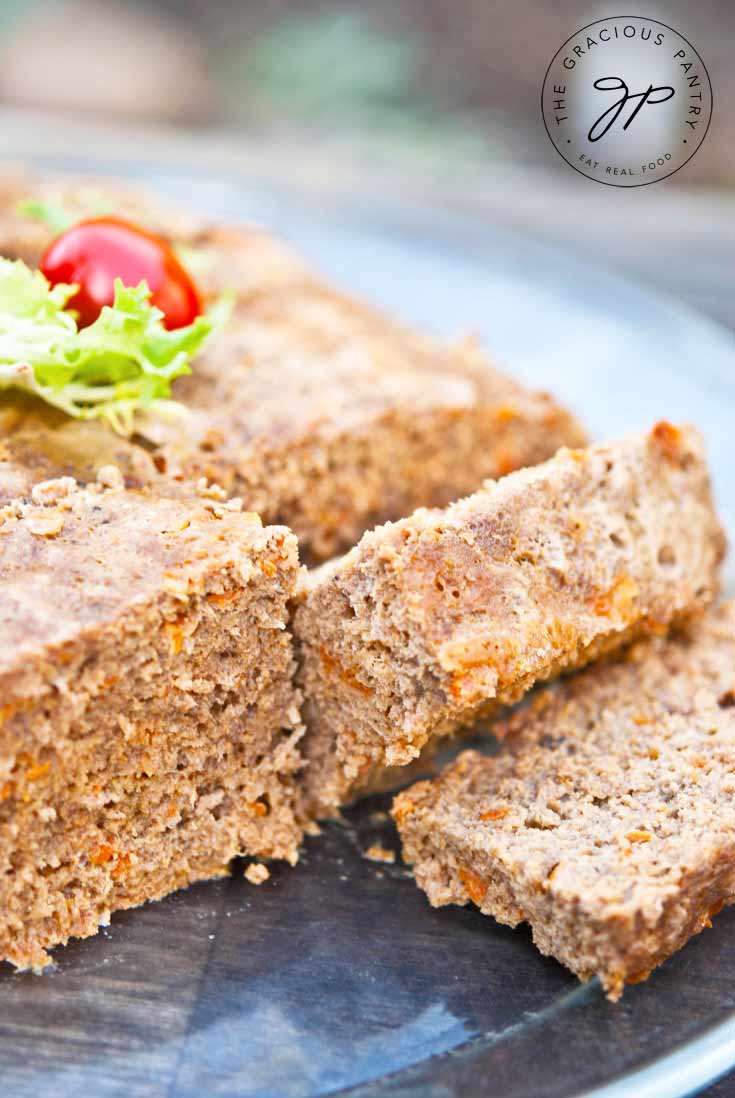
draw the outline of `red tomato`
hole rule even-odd
[[[169,329],[180,328],[192,322],[202,312],[200,299],[195,285],[166,242],[134,225],[116,217],[102,217],[77,223],[54,240],[41,259],[40,268],[50,283],[75,283],[81,288],[69,302],[69,307],[78,311],[80,328],[89,325],[96,319],[104,305],[112,305],[114,298],[114,280],[119,277],[126,286],[135,287],[144,279],[152,293],[151,301],[164,313],[164,324]]]

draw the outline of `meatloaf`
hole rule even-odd
[[[35,194],[61,202],[78,216],[104,202],[152,226],[181,248],[208,301],[228,285],[237,298],[228,324],[197,359],[191,376],[176,381],[173,395],[183,404],[182,415],[174,419],[150,416],[137,422],[137,439],[160,472],[178,479],[216,481],[269,522],[287,523],[298,535],[304,552],[317,561],[353,545],[363,531],[380,522],[401,517],[420,505],[442,505],[475,489],[484,479],[544,460],[564,444],[581,445],[585,436],[575,419],[547,395],[529,391],[494,369],[471,340],[449,347],[411,331],[331,290],[291,251],[258,228],[210,225],[114,190],[91,198],[83,185],[45,187],[7,177],[0,191],[0,252],[37,263],[51,231],[17,214],[18,199]],[[22,432],[35,429],[27,420],[15,426],[17,449],[28,449]],[[94,464],[97,438],[107,429],[94,424],[88,435]]]
[[[287,610],[299,569],[295,537],[283,527],[263,527],[258,516],[212,499],[172,500],[123,489],[116,468],[102,471],[103,483],[80,489],[70,477],[39,483],[28,497],[0,507],[0,956],[20,967],[42,968],[48,961],[46,950],[73,937],[93,935],[115,910],[134,906],[197,880],[222,875],[235,855],[295,860],[302,831],[297,812],[296,775],[302,762],[297,744],[302,733],[293,679],[294,657]]]
[[[639,982],[735,899],[735,603],[729,602],[678,636],[640,641],[616,662],[588,669],[563,684],[546,688],[532,705],[520,709],[501,730],[509,738],[495,758],[465,751],[436,781],[418,783],[395,798],[393,813],[416,879],[434,906],[471,901],[504,924],[530,923],[537,948],[564,963],[584,981],[597,974],[610,1000],[618,999],[626,983]]]
[[[382,768],[409,764],[429,742],[454,731],[501,704],[516,702],[533,684],[579,666],[645,632],[665,631],[671,624],[703,609],[713,597],[725,540],[714,510],[700,436],[692,429],[661,423],[651,433],[583,450],[563,450],[545,464],[507,476],[443,510],[419,510],[410,517],[367,533],[348,555],[313,572],[302,594],[294,625],[301,656],[301,683],[305,697],[307,793],[318,812],[329,812],[379,775]]]

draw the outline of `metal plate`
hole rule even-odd
[[[596,983],[581,987],[564,969],[534,951],[528,933],[499,927],[470,908],[432,911],[402,866],[368,863],[361,852],[376,839],[395,846],[383,799],[375,797],[308,842],[296,869],[275,867],[271,880],[256,890],[241,877],[199,886],[119,917],[98,937],[57,951],[58,970],[42,978],[3,971],[0,980],[0,1073],[6,1093],[17,1098],[86,1094],[98,1098],[240,1098],[263,1095],[292,1098],[347,1092],[365,1098],[383,1096],[566,1098],[584,1093],[670,1096],[688,1094],[735,1063],[735,955],[731,947],[735,910],[726,912],[644,984],[630,989],[616,1007],[605,1002]],[[164,192],[216,213],[257,218],[295,241],[337,281],[409,321],[455,336],[472,329],[483,337],[497,360],[526,381],[552,390],[576,409],[596,436],[605,437],[644,427],[661,417],[696,421],[707,435],[722,511],[735,516],[735,475],[732,468],[735,367],[732,335],[685,309],[523,239],[457,220],[427,227],[416,218],[305,206],[297,197],[194,177],[184,180],[160,174],[153,180]]]

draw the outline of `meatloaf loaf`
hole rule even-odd
[[[415,785],[396,797],[393,813],[417,882],[434,906],[473,901],[481,911],[508,925],[529,922],[537,948],[564,963],[584,981],[597,974],[610,1000],[617,1000],[626,984],[640,981],[735,899],[735,603],[731,602],[706,616],[684,634],[641,641],[614,663],[591,668],[561,685],[544,689],[534,704],[521,708],[501,731],[509,736],[499,755],[491,758],[467,751],[436,780]]]
[[[302,764],[297,745],[302,732],[293,680],[294,659],[287,610],[299,569],[295,537],[283,527],[263,527],[257,516],[209,499],[172,500],[124,490],[114,467],[101,473],[108,486],[78,487],[70,477],[37,484],[31,496],[0,507],[0,956],[20,967],[43,967],[47,949],[72,937],[93,935],[114,910],[130,907],[200,879],[222,875],[238,854],[295,861],[302,829],[296,812],[296,772]]]
[[[661,423],[651,433],[584,450],[563,450],[544,465],[514,473],[444,510],[418,510],[413,516],[368,533],[349,554],[311,574],[295,617],[305,704],[308,796],[322,813],[348,800],[363,783],[374,781],[381,768],[409,764],[428,742],[453,732],[499,704],[516,702],[533,684],[579,666],[645,632],[664,631],[672,623],[704,609],[714,594],[725,539],[714,511],[701,439],[694,430]]]
[[[547,395],[530,391],[495,370],[471,341],[448,347],[401,327],[374,310],[360,306],[324,285],[298,256],[258,228],[210,225],[114,190],[91,196],[83,185],[45,186],[7,176],[0,190],[0,252],[37,263],[51,232],[17,213],[18,199],[35,195],[63,204],[78,217],[104,203],[144,221],[181,248],[208,301],[228,285],[237,299],[229,322],[195,362],[192,376],[177,380],[173,394],[183,405],[182,415],[172,420],[151,416],[138,422],[138,439],[159,472],[177,478],[215,480],[267,521],[289,524],[312,559],[324,559],[354,544],[365,528],[409,513],[418,505],[442,505],[476,488],[483,479],[544,460],[564,444],[580,445],[584,434],[575,419]],[[94,437],[107,429],[95,426],[88,436],[91,458],[76,455],[82,467],[96,460]],[[28,449],[23,431],[37,429],[28,419],[15,425],[17,449]]]

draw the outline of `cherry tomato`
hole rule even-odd
[[[121,219],[113,217],[100,217],[79,222],[58,236],[47,249],[40,263],[40,269],[50,283],[74,283],[80,287],[67,306],[78,311],[80,328],[89,325],[96,319],[104,305],[112,305],[114,298],[114,280],[119,277],[126,286],[136,286],[144,279],[152,293],[151,301],[164,313],[164,324],[169,329],[180,328],[192,322],[202,311],[200,299],[195,285],[166,242],[153,234]]]

